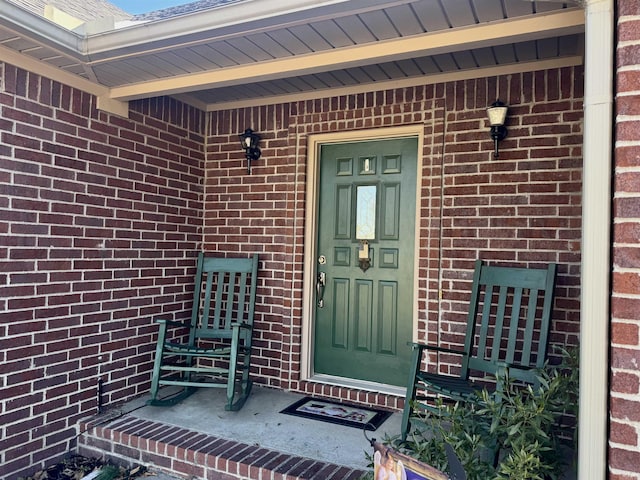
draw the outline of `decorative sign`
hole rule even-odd
[[[371,441],[374,448],[374,479],[380,480],[450,480],[449,476],[427,464],[426,464],[377,442]]]

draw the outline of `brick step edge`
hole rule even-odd
[[[103,457],[116,461],[149,466],[185,478],[217,480],[358,480],[367,474],[366,470],[339,465],[280,452],[255,445],[250,445],[178,427],[132,417],[123,417],[108,425],[92,426],[90,421],[80,423],[80,431],[84,433],[78,438],[78,453],[87,456]]]

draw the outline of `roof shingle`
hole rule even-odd
[[[45,6],[50,5],[78,19],[86,22],[102,18],[114,18],[117,20],[126,20],[131,19],[132,15],[105,0],[8,0],[11,2],[39,16],[44,16]]]
[[[186,14],[194,13],[199,11],[241,2],[242,0],[200,0],[197,1],[160,10],[153,11],[146,13],[136,15],[135,14],[131,20],[138,21],[146,21],[166,19]]]

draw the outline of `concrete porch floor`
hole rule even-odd
[[[101,423],[80,436],[78,448],[81,454],[101,455],[125,462],[140,463],[179,478],[218,479],[222,480],[241,479],[261,480],[270,479],[359,479],[369,469],[366,454],[373,452],[361,429],[343,426],[278,413],[283,409],[305,395],[255,386],[243,409],[238,412],[224,411],[225,398],[223,389],[202,388],[179,404],[169,407],[145,406],[146,396],[120,406],[86,422],[82,428]],[[401,413],[395,412],[375,431],[367,433],[368,438],[384,439],[399,434]],[[168,388],[163,395],[171,393]]]

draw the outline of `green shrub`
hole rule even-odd
[[[573,458],[578,399],[578,359],[576,351],[564,351],[564,362],[558,366],[547,366],[538,373],[539,384],[535,386],[524,386],[510,379],[507,372],[497,377],[495,391],[482,390],[474,402],[462,402],[448,404],[438,401],[433,411],[423,411],[411,419],[412,430],[404,443],[399,438],[387,439],[387,443],[395,449],[446,472],[448,468],[444,447],[445,442],[451,445],[462,464],[469,480],[506,479],[532,480],[559,479],[567,468],[567,457]]]

